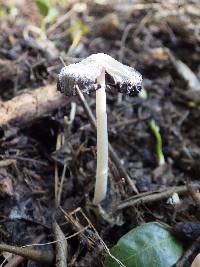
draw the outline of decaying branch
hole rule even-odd
[[[67,242],[66,238],[64,234],[59,226],[55,220],[53,223],[53,229],[56,241],[57,240],[59,241],[56,244],[56,266],[59,267],[67,267]]]
[[[165,199],[169,198],[175,192],[181,195],[183,195],[188,192],[188,188],[187,185],[183,185],[181,186],[176,186],[167,188],[156,191],[141,193],[137,195],[135,195],[123,201],[117,206],[115,211],[118,211],[129,207],[132,206],[149,203],[151,203]],[[195,183],[191,183],[191,186],[196,189],[199,189],[200,187],[200,183],[198,182],[193,182]]]
[[[54,256],[52,252],[48,251],[43,251],[30,248],[17,247],[8,245],[6,244],[0,244],[0,251],[4,251],[9,252],[14,254],[19,255],[28,259],[32,259],[31,260],[49,264],[53,262],[54,258]]]
[[[18,127],[22,127],[28,123],[29,123],[36,119],[41,117],[46,114],[50,113],[54,110],[67,104],[67,98],[66,98],[58,92],[55,85],[46,85],[48,86],[38,88],[38,89],[30,91],[30,90],[20,95],[15,97],[9,101],[0,103],[0,127],[9,126]]]

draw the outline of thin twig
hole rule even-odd
[[[20,156],[10,156],[10,158],[3,157],[6,158],[4,159],[11,160],[22,161],[29,162],[36,165],[48,166],[48,163],[44,161],[40,160],[32,159],[33,158],[28,158]]]
[[[126,41],[130,31],[131,30],[135,27],[135,24],[131,23],[127,25],[123,33],[121,40],[121,42],[119,54],[119,61],[122,62],[123,62],[124,54],[124,50]]]
[[[79,231],[69,236],[65,236],[65,238],[63,239],[56,240],[49,242],[41,243],[39,243],[24,245],[23,248],[28,247],[40,246],[44,246],[48,245],[55,244],[58,242],[60,242],[64,240],[64,239],[67,240],[73,238],[78,235],[85,231],[89,226],[87,226],[85,227]]]
[[[72,225],[74,231],[79,232],[83,229],[83,228],[82,224],[80,224],[75,215],[75,219],[73,216],[75,212],[76,213],[77,209],[78,210],[80,209],[78,208],[74,211],[68,214],[69,213],[65,212],[60,206],[61,211],[64,213],[66,221]],[[82,231],[80,235],[82,239],[82,243],[86,245],[86,244],[91,248],[92,248],[94,244],[93,240],[89,240],[87,234],[89,231],[90,233],[89,226],[89,225],[86,226],[89,228],[85,230],[87,231]]]
[[[88,223],[92,228],[95,233],[102,244],[105,250],[112,259],[118,263],[120,267],[126,267],[122,262],[113,255],[111,254],[109,249],[103,240],[100,236],[98,232],[94,226],[89,219],[82,210],[83,209],[80,209],[81,213]]]
[[[97,238],[100,242],[102,245],[104,249],[111,258],[118,263],[120,267],[126,267],[122,262],[113,255],[111,253],[109,249],[103,240],[100,236],[98,232],[94,226],[86,215],[82,210],[80,207],[79,207],[72,212],[71,212],[69,216],[60,206],[61,211],[64,213],[65,217],[67,220],[71,219],[71,223],[72,221],[73,225],[75,225],[79,227],[80,227],[80,225],[76,220],[76,219],[73,219],[72,215],[77,215],[78,211],[83,216],[87,223],[94,232]],[[87,236],[87,242],[91,243],[92,242],[94,243],[95,240],[89,239]],[[74,217],[76,218],[76,216]]]
[[[58,206],[60,206],[61,199],[63,188],[63,186],[66,174],[67,166],[67,164],[64,164],[63,170],[61,178],[60,185],[58,189],[57,200]]]
[[[141,204],[150,203],[162,200],[168,198],[174,193],[176,192],[178,194],[186,194],[184,193],[188,192],[188,187],[185,185],[181,186],[178,186],[170,187],[166,189],[157,191],[150,192],[143,194],[139,194],[135,196],[129,198],[123,201],[116,207],[115,211],[120,210],[133,206]],[[200,183],[196,182],[191,184],[193,187],[197,189],[200,188]]]
[[[58,197],[58,187],[59,181],[58,166],[56,162],[55,164],[55,168],[54,179],[55,195],[55,202],[57,208],[59,206]],[[59,150],[61,146],[61,134],[58,134],[56,144],[56,150]]]
[[[62,16],[52,25],[47,29],[46,33],[49,37],[56,29],[57,28],[63,24],[63,23],[69,19],[74,12],[74,11],[73,7],[72,9],[70,9],[67,13]]]
[[[134,183],[127,172],[126,171],[119,158],[117,154],[111,144],[109,142],[109,151],[111,159],[114,163],[119,172],[120,175],[124,178],[125,178],[130,187],[131,187],[132,191],[136,193],[137,194],[139,193]],[[94,129],[96,129],[96,121],[94,116],[85,98],[79,88],[77,86],[77,92],[81,103],[90,121],[90,122]]]

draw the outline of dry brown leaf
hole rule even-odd
[[[10,196],[13,196],[14,193],[12,179],[8,176],[4,177],[1,181],[0,179],[0,195],[1,193],[6,194]]]

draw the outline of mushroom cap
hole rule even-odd
[[[102,86],[98,83],[98,78],[105,69],[106,85],[116,88],[118,92],[123,93],[129,95],[135,95],[141,90],[142,86],[142,75],[133,68],[123,64],[114,59],[110,56],[106,54],[102,53],[94,54],[84,59],[78,63],[71,64],[61,69],[61,71],[58,76],[58,82],[57,86],[58,90],[67,95],[77,95],[77,85],[81,91],[88,94],[95,91]]]

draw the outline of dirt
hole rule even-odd
[[[200,15],[194,11],[198,8],[198,1],[177,4],[173,1],[165,4],[161,1],[154,5],[147,1],[138,2],[137,7],[119,4],[101,5],[91,1],[79,4],[79,10],[75,10],[71,16],[47,36],[47,40],[41,39],[34,32],[30,33],[29,38],[25,38],[27,26],[31,25],[40,28],[42,17],[33,1],[16,2],[13,6],[1,0],[0,11],[0,88],[1,105],[26,91],[30,92],[42,86],[56,84],[57,76],[63,65],[59,58],[61,56],[66,65],[77,62],[93,53],[103,52],[138,70],[143,75],[143,85],[147,94],[146,98],[139,96],[135,97],[123,96],[121,100],[118,94],[108,91],[107,98],[109,140],[138,190],[140,194],[198,181],[200,169],[200,154],[199,93],[193,94],[187,83],[178,72],[169,56],[168,51],[176,58],[183,62],[200,78],[200,40],[195,26],[200,20]],[[107,213],[113,215],[109,219],[96,214],[91,205],[94,189],[96,158],[96,134],[78,98],[73,97],[64,107],[55,110],[49,114],[42,114],[40,118],[20,128],[8,127],[0,129],[0,234],[1,242],[18,246],[35,243],[36,238],[41,235],[40,243],[52,242],[55,238],[52,234],[51,224],[53,216],[61,227],[64,234],[69,236],[92,223],[101,238],[109,248],[124,234],[134,227],[146,222],[158,220],[173,227],[178,223],[188,221],[199,224],[198,206],[188,192],[180,196],[182,203],[175,205],[168,205],[165,199],[126,208],[116,213],[112,213],[119,203],[134,195],[124,177],[120,176],[116,166],[110,161],[109,189],[107,198],[102,204]],[[81,233],[68,240],[68,266],[102,266],[106,252],[94,229],[90,227],[86,230],[85,235]],[[61,209],[55,207],[55,180],[56,172],[60,180],[64,167],[66,170],[60,205],[68,215],[80,207],[89,220],[83,219],[79,211],[74,218],[78,225],[66,218]],[[163,145],[163,151],[166,164],[158,167],[156,155],[156,142],[149,125],[152,118],[159,127]],[[83,34],[75,49],[68,51],[74,37],[83,27],[88,28]],[[68,4],[56,6],[61,16],[73,8],[72,0]],[[95,97],[93,93],[85,98],[95,115]],[[70,102],[76,102],[76,113],[73,122],[69,123],[71,108]],[[19,266],[42,266],[40,263],[25,259]],[[56,252],[54,244],[37,248]],[[46,25],[47,31],[55,23],[55,21]],[[5,258],[2,254],[1,261]]]

